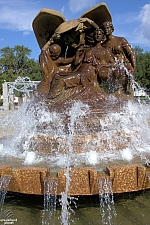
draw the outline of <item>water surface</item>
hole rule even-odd
[[[150,190],[145,191],[135,192],[134,193],[118,194],[114,195],[114,199],[115,203],[114,205],[117,216],[111,220],[111,223],[106,223],[104,224],[127,225],[150,225]],[[43,214],[44,208],[43,204],[44,200],[43,201],[43,196],[23,195],[21,194],[7,193],[4,206],[3,205],[2,218],[4,210],[11,210],[14,214],[13,218],[18,220],[13,223],[19,225],[21,224],[26,225],[35,225],[52,224],[47,221],[43,221]],[[72,203],[71,207],[74,212],[70,212],[70,216],[69,221],[70,224],[81,225],[103,225],[102,218],[100,211],[99,195],[95,196],[89,196],[83,197],[85,196],[79,197],[76,201],[76,207]],[[57,205],[55,219],[52,225],[61,225],[61,220],[60,218],[61,214],[61,207],[57,198]],[[2,221],[1,224],[5,224]]]

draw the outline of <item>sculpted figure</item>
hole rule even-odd
[[[94,35],[95,39],[95,43],[96,45],[91,50],[94,55],[96,60],[97,60],[97,64],[96,69],[99,80],[100,83],[105,80],[106,82],[110,76],[111,70],[113,67],[115,63],[115,61],[113,57],[112,51],[108,48],[103,47],[102,44],[106,38],[102,29],[98,28],[97,30],[96,28]]]
[[[114,28],[112,22],[108,21],[107,21],[103,23],[103,29],[106,36],[106,41],[102,44],[103,46],[111,49],[116,56],[119,61],[121,61],[122,59],[126,66],[129,66],[129,72],[134,72],[135,68],[136,62],[135,54],[132,48],[129,44],[125,38],[121,37],[113,36],[112,33],[114,30]],[[130,62],[130,67],[129,65]]]
[[[114,30],[113,24],[109,21],[107,21],[103,23],[103,29],[106,36],[106,40],[102,44],[102,46],[108,49],[113,53],[115,61],[116,61],[115,65],[115,69],[113,72],[114,76],[120,80],[123,86],[124,92],[127,93],[128,93],[130,84],[129,85],[130,81],[129,73],[132,74],[135,70],[136,64],[136,60],[135,53],[134,51],[125,38],[121,37],[117,37],[112,35],[112,33]]]
[[[38,93],[40,93],[40,91],[43,95],[47,95],[49,91],[49,86],[53,76],[55,74],[59,71],[68,71],[70,68],[70,63],[73,61],[74,57],[66,58],[60,56],[61,51],[61,47],[57,44],[51,44],[47,49],[42,51],[39,57],[39,60],[40,64],[43,74],[43,79],[39,85],[37,89]]]
[[[47,97],[49,99],[53,99],[61,95],[62,91],[65,90],[79,86],[77,87],[80,89],[84,88],[90,84],[94,85],[92,86],[96,85],[96,79],[97,81],[96,74],[96,65],[97,63],[95,58],[90,49],[89,51],[82,46],[80,46],[77,50],[74,63],[76,66],[82,62],[82,63],[78,69],[76,72],[76,70],[71,72],[61,73],[63,72],[57,73],[55,74],[52,80],[51,86],[50,87],[50,91]]]

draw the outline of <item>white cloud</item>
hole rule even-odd
[[[149,51],[150,47],[150,39],[146,39],[143,35],[142,33],[138,33],[136,32],[134,36],[134,32],[132,37],[133,43],[133,44],[141,47],[145,49],[148,49]]]
[[[6,1],[1,0],[0,3],[0,28],[3,29],[15,30],[24,31],[28,31],[32,30],[32,22],[38,11],[36,6],[35,2],[33,2],[29,1],[27,5],[25,0],[12,0],[14,1],[4,0]]]
[[[23,34],[23,36],[29,35],[30,33],[30,31],[24,31]]]
[[[61,13],[64,14],[65,10],[65,9],[64,5],[61,9]]]
[[[142,37],[148,40],[150,40],[150,28],[149,30],[150,24],[150,2],[149,4],[145,4],[142,9],[140,13],[139,18],[141,22],[139,32],[140,30],[140,33],[144,36]]]
[[[84,8],[91,7],[96,4],[96,0],[70,0],[69,4],[70,10],[72,13],[76,13],[82,11]]]

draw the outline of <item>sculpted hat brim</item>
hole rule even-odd
[[[102,25],[105,21],[109,21],[112,22],[112,18],[109,10],[107,6],[104,2],[102,2],[92,7],[86,11],[81,15],[82,18],[86,18],[85,17],[90,19],[94,21],[99,27],[102,27]]]
[[[34,33],[35,35],[40,48],[41,49],[47,43],[54,33],[57,27],[62,23],[66,21],[65,17],[59,12],[54,10],[43,8],[37,15],[33,21],[32,25],[33,27]]]

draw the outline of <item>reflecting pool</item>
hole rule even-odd
[[[105,224],[118,225],[150,225],[150,190],[145,190],[147,191],[142,191],[138,192],[114,195],[114,200],[115,204],[114,205],[116,213],[116,217],[112,218],[111,222],[102,222],[102,218],[100,210],[100,205],[99,196],[85,196],[79,197],[75,201],[76,204],[72,204],[71,207],[70,216],[68,224],[83,225],[101,225]],[[11,216],[13,223],[11,224],[20,225],[20,224],[27,225],[44,225],[42,224],[61,225],[61,207],[59,203],[59,199],[57,199],[57,204],[55,216],[52,223],[49,221],[43,220],[44,206],[44,201],[43,196],[23,195],[21,194],[7,193],[3,207],[2,211],[1,220],[0,224],[4,224],[3,218],[8,216],[8,211],[13,214]]]

